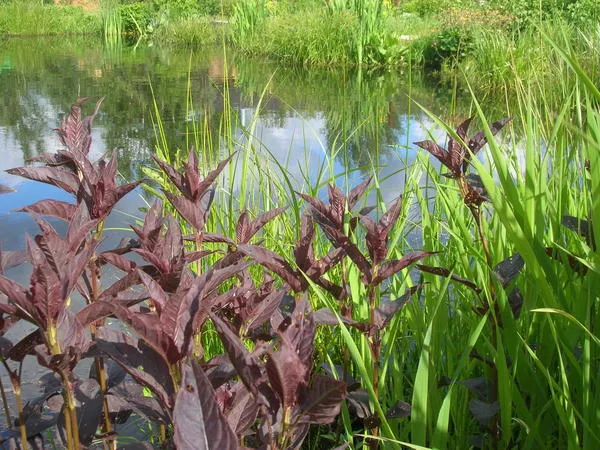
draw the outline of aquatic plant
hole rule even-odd
[[[243,213],[238,222],[238,248],[203,273],[194,274],[187,265],[212,252],[199,250],[187,253],[179,225],[171,216],[163,216],[161,202],[155,202],[140,228],[133,227],[139,238],[113,250],[95,253],[102,233],[102,222],[121,197],[136,187],[141,181],[120,186],[116,183],[116,156],[93,163],[87,159],[91,141],[91,125],[100,103],[92,116],[81,119],[81,106],[85,99],[77,100],[58,132],[67,149],[35,159],[47,165],[14,169],[9,172],[57,186],[74,195],[76,204],[46,199],[22,209],[35,216],[43,234],[28,239],[27,260],[34,266],[28,290],[0,274],[0,291],[7,296],[2,306],[5,328],[22,319],[36,325],[38,329],[14,345],[4,337],[5,357],[20,361],[28,354],[36,355],[39,363],[60,375],[61,384],[47,387],[45,398],[35,401],[41,409],[27,410],[19,405],[21,446],[46,429],[55,426],[68,449],[90,445],[101,422],[103,436],[109,438],[115,418],[129,415],[133,410],[163,425],[161,440],[171,442],[178,448],[210,448],[238,448],[238,442],[250,427],[257,427],[257,442],[281,448],[300,445],[311,423],[328,424],[336,417],[345,394],[345,383],[312,372],[313,341],[316,329],[309,304],[304,296],[292,297],[291,310],[279,307],[290,286],[276,287],[272,280],[256,285],[243,258],[246,253],[257,254],[258,245],[248,252],[246,244],[277,212],[251,222]],[[225,159],[207,177],[201,177],[194,152],[183,174],[161,161],[156,161],[180,190],[180,195],[165,194],[174,207],[196,231],[195,243],[199,246],[210,202],[202,201],[229,159]],[[192,357],[192,337],[210,319],[220,335],[229,358],[221,356],[201,364],[203,358]],[[81,358],[95,357],[96,379],[77,379],[72,371]],[[99,285],[100,273],[107,263],[125,272],[125,276],[103,290]],[[70,222],[66,237],[60,236],[40,215],[56,217]],[[140,337],[135,338],[104,325],[103,318],[114,316]],[[75,314],[69,307],[70,298],[76,288],[88,304]],[[49,421],[40,412],[61,389],[64,402],[50,406],[53,414]],[[13,254],[2,253],[3,268],[19,263]],[[122,255],[135,252],[148,263],[140,266]],[[108,357],[122,369],[106,373],[104,358]],[[241,338],[254,339],[257,349],[249,353]],[[276,265],[277,258],[268,255],[261,262]],[[141,385],[149,389],[155,397],[144,397]],[[17,372],[7,369],[18,386]],[[245,326],[240,328],[238,319],[246,317]],[[137,383],[124,379],[127,372]]]

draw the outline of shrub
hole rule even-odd
[[[453,64],[463,59],[470,54],[473,48],[473,35],[471,27],[457,26],[446,28],[432,35],[425,37],[421,40],[423,64],[427,68],[434,69],[438,69],[446,62]]]
[[[144,34],[150,27],[155,15],[154,11],[151,5],[147,3],[141,3],[133,3],[120,6],[119,11],[122,22],[122,29],[125,34]]]

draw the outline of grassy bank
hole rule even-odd
[[[227,41],[236,51],[293,64],[312,66],[362,66],[398,70],[421,67],[428,73],[437,73],[450,85],[459,83],[463,89],[467,78],[480,97],[491,91],[514,93],[519,79],[540,85],[551,85],[555,78],[565,76],[565,67],[552,46],[544,39],[544,35],[579,54],[582,66],[595,82],[598,78],[600,59],[598,51],[600,4],[583,0],[568,3],[497,0],[481,4],[466,0],[457,3],[437,0],[401,3],[397,6],[385,1],[336,0],[325,3],[314,0],[291,3],[287,1],[241,0],[226,2],[163,1],[124,3],[106,0],[97,4],[98,10],[86,12],[75,7],[58,7],[23,1],[9,2],[0,10],[0,34],[11,35],[82,33],[103,34],[107,42],[119,42],[124,35],[135,41],[144,40],[158,45],[195,48]]]
[[[53,5],[45,5],[38,2],[18,1],[3,5],[0,1],[0,36],[35,36],[81,34],[94,34],[99,36],[102,32],[103,22],[100,14],[96,12],[87,12],[78,7],[70,6],[57,7]]]

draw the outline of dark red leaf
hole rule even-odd
[[[94,119],[98,112],[103,99],[101,97],[97,102],[93,114],[81,120],[81,105],[89,98],[79,98],[71,107],[70,113],[65,116],[61,125],[58,130],[61,140],[65,146],[72,150],[76,150],[80,152],[84,155],[88,154],[91,143],[91,126]]]
[[[205,223],[205,213],[194,202],[184,197],[173,194],[165,191],[164,194],[181,216],[193,227],[197,230],[203,230]]]
[[[215,393],[210,383],[199,366],[192,368],[187,365],[183,367],[182,383],[177,395],[173,412],[174,434],[174,442],[179,450],[237,450],[237,438],[229,426],[222,412],[215,401]]]
[[[245,237],[249,232],[250,224],[250,219],[248,211],[243,211],[240,215],[237,222],[236,227],[236,236],[237,242],[245,243],[250,239],[246,240]]]
[[[0,184],[0,194],[5,194],[15,192],[15,190],[7,186]]]
[[[427,151],[440,161],[443,165],[452,170],[452,165],[449,153],[444,150],[441,146],[430,140],[425,140],[427,141],[414,142],[415,145],[422,148]]]
[[[70,347],[79,355],[85,353],[90,345],[91,341],[86,329],[75,314],[68,309],[64,309],[58,318],[56,326],[58,332],[57,335],[57,339],[61,349],[63,351]]]
[[[27,253],[24,251],[3,251],[0,243],[0,274],[4,273],[5,271],[9,269],[20,265],[27,261]]]
[[[358,268],[363,274],[366,279],[370,282],[371,280],[371,265],[364,255],[362,253],[358,247],[347,237],[340,234],[341,235],[335,236],[336,246],[343,249],[350,259],[355,263]]]
[[[99,260],[104,263],[109,263],[122,271],[127,273],[136,268],[136,263],[118,254],[111,252],[104,252],[97,256]]]
[[[400,260],[391,260],[387,261],[382,264],[372,282],[374,284],[379,284],[389,277],[406,268],[410,265],[432,254],[432,252],[417,251],[403,256]]]
[[[331,213],[330,208],[326,205],[322,201],[318,199],[302,193],[296,192],[299,196],[307,202],[311,206],[315,213],[317,213],[333,223],[335,223],[331,218]]]
[[[310,303],[306,293],[299,298],[295,298],[295,306],[294,310],[287,320],[280,324],[277,330],[283,341],[292,346],[301,360],[307,368],[312,367],[312,356],[314,348],[314,340],[316,332],[316,328]]]
[[[55,186],[60,188],[71,194],[76,195],[79,189],[80,182],[75,173],[64,167],[46,167],[28,166],[26,167],[15,168],[7,170],[8,173]]]
[[[329,253],[313,263],[306,271],[306,275],[310,278],[314,280],[328,272],[332,268],[340,262],[344,258],[345,254],[344,250],[342,248],[338,248],[330,251]]]
[[[69,222],[75,213],[76,205],[73,204],[50,199],[45,199],[17,210],[17,211],[32,214],[38,214],[42,216],[49,216]]]
[[[101,301],[95,301],[77,312],[77,317],[80,323],[85,326],[89,325],[96,321],[109,316],[112,314],[112,304],[107,302]]]
[[[310,214],[304,213],[301,218],[300,233],[300,237],[295,245],[294,252],[296,263],[301,270],[306,271],[310,266],[314,260],[314,256],[312,248],[312,243],[315,232],[314,227],[312,222],[312,218]]]
[[[40,329],[36,329],[23,338],[12,347],[9,352],[8,356],[12,361],[22,362],[24,358],[28,355],[34,354],[34,348],[38,345],[42,344],[43,338]]]
[[[259,400],[259,386],[261,383],[262,373],[257,359],[250,354],[241,341],[222,320],[215,315],[210,314],[212,321],[222,341],[226,351],[240,378],[246,387],[252,394],[255,400]]]
[[[261,229],[271,220],[279,215],[287,209],[287,207],[280,207],[269,211],[265,213],[260,214],[257,218],[249,222],[247,229],[244,234],[242,239],[238,238],[238,243],[246,243]]]
[[[182,174],[177,171],[174,167],[161,160],[158,157],[154,156],[153,157],[154,160],[168,177],[173,184],[182,192],[184,191],[184,178]]]
[[[202,232],[202,238],[203,242],[216,243],[226,243],[232,245],[232,246],[236,244],[234,240],[225,236],[216,233],[206,232]],[[196,242],[196,235],[189,235],[184,237],[184,240],[189,241]]]
[[[143,385],[149,388],[155,393],[154,389],[150,388],[147,384],[139,380],[134,376],[138,382],[127,380],[110,389],[109,393],[125,401],[127,405],[139,414],[154,422],[158,422],[167,425],[172,423],[168,413],[164,410],[166,406],[162,406],[154,396],[147,397],[143,390]],[[137,374],[144,375],[142,371],[138,371]]]
[[[75,398],[77,402],[76,415],[78,423],[79,435],[81,444],[86,445],[91,445],[99,424],[99,419],[102,415],[103,401],[103,394],[97,381],[92,379],[86,379],[74,383],[75,391]],[[63,426],[65,417],[63,414],[59,420],[59,426]]]
[[[398,401],[386,412],[385,416],[389,419],[402,418],[410,416],[411,410],[411,406],[409,403],[402,401]]]
[[[303,395],[302,402],[300,406],[301,413],[300,422],[319,424],[326,424],[331,423],[338,415],[340,411],[341,403],[346,397],[346,387],[344,383],[323,375],[315,375],[307,392]]]
[[[355,390],[350,390],[347,394],[347,402],[351,410],[355,413],[358,418],[364,419],[371,416],[372,414],[370,403],[370,399],[369,395],[367,391],[363,389],[357,389]]]
[[[328,187],[329,199],[330,207],[329,205],[330,214],[329,219],[334,221],[334,224],[339,228],[343,227],[345,209],[346,207],[346,200],[344,195],[340,189],[335,186],[330,184]]]
[[[124,277],[120,279],[111,285],[102,292],[97,300],[110,301],[117,297],[121,293],[125,291],[135,285],[139,283],[139,276],[137,271],[131,271]]]
[[[236,153],[234,152],[225,159],[221,161],[215,169],[211,171],[206,175],[205,179],[200,182],[197,189],[197,197],[203,197],[213,183],[225,167],[233,157]],[[210,207],[210,201],[209,204]]]
[[[337,326],[339,323],[337,318],[332,310],[328,308],[321,308],[313,313],[313,317],[316,324],[320,325]],[[340,316],[340,320],[345,324],[349,326],[353,327],[361,331],[368,331],[376,325],[366,322],[359,322],[347,317]]]
[[[523,268],[525,264],[524,260],[519,253],[515,253],[498,264],[494,267],[493,271],[496,276],[501,283],[504,288],[509,284],[516,278]]]
[[[460,175],[466,152],[465,146],[460,142],[455,140],[451,137],[449,137],[448,146],[448,150],[450,154],[451,168],[454,175]],[[472,118],[468,118],[459,125],[456,130],[456,133],[466,145],[467,142],[466,135]]]
[[[484,131],[480,131],[473,136],[468,142],[469,148],[474,155],[487,143],[487,138]],[[506,118],[499,121],[495,122],[491,124],[490,129],[492,135],[496,135],[506,124],[512,120],[512,118]],[[467,164],[470,159],[470,155],[467,155],[465,159],[465,164]]]
[[[282,402],[284,411],[296,405],[299,392],[305,386],[309,372],[309,368],[302,362],[295,350],[288,345],[284,341],[282,346],[278,351],[271,353],[266,364],[266,368],[270,383]]]
[[[227,413],[227,420],[231,429],[235,432],[236,435],[241,436],[251,427],[256,419],[259,409],[259,405],[255,402],[243,383],[236,383],[232,390],[234,394],[234,403],[232,407]]]
[[[0,292],[4,293],[7,297],[9,302],[13,304],[28,317],[32,320],[29,311],[30,306],[29,301],[27,298],[27,293],[25,289],[13,280],[0,275]]]
[[[248,244],[238,245],[238,251],[250,257],[258,263],[280,276],[290,287],[293,291],[302,291],[302,285],[295,272],[289,264],[279,255],[269,250],[259,246]]]
[[[171,404],[171,396],[174,392],[169,369],[164,359],[142,342],[119,331],[104,327],[98,329],[96,343],[100,351],[108,356],[139,382],[153,391],[165,407],[170,408]]]
[[[113,304],[113,314],[122,322],[131,328],[158,354],[167,362],[171,364],[178,362],[182,356],[173,342],[172,338],[162,330],[162,323],[157,316],[152,314],[136,313],[117,304]]]
[[[287,293],[287,289],[280,289],[270,293],[251,311],[246,320],[245,327],[244,325],[245,330],[252,330],[260,326],[264,323],[269,320],[273,313],[279,306],[283,297]]]
[[[365,180],[353,188],[348,195],[347,201],[349,210],[353,209],[356,204],[360,198],[364,193],[369,185],[373,177],[370,177]]]
[[[438,267],[423,265],[417,265],[416,267],[421,271],[429,273],[443,277],[449,277],[453,280],[464,285],[472,290],[477,293],[481,293],[481,289],[473,282],[469,280],[459,276],[453,273],[448,269],[442,267]]]
[[[380,232],[387,238],[391,230],[395,225],[398,219],[401,212],[402,198],[400,195],[396,200],[392,206],[382,216],[379,221]]]
[[[420,289],[421,285],[417,285],[408,289],[406,293],[399,298],[393,301],[390,301],[389,297],[385,296],[381,299],[379,306],[375,309],[375,324],[380,329],[384,329],[389,323],[396,313],[409,301],[411,296]]]
[[[161,288],[159,284],[142,270],[138,269],[138,274],[140,278],[146,287],[150,296],[150,300],[160,315],[166,306],[170,301],[168,294]]]
[[[127,183],[116,188],[114,195],[113,203],[111,207],[127,194],[137,187],[137,186],[146,181],[147,180],[141,179],[143,180],[139,180],[129,183]]]

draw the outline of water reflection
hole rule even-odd
[[[118,151],[120,174],[128,180],[140,177],[142,166],[151,164],[151,157],[157,144],[156,116],[160,117],[163,137],[169,152],[202,145],[202,141],[221,142],[225,123],[230,123],[237,148],[246,149],[247,136],[251,132],[255,151],[264,162],[272,160],[284,166],[298,188],[314,185],[331,174],[350,174],[345,180],[354,181],[368,175],[378,166],[383,178],[403,169],[414,157],[413,141],[423,139],[433,124],[416,106],[413,100],[444,116],[451,99],[414,74],[410,80],[401,73],[282,67],[263,60],[250,59],[219,49],[182,52],[151,47],[108,47],[87,38],[20,39],[0,41],[0,143],[1,149],[0,170],[22,165],[32,156],[57,150],[58,142],[53,130],[77,96],[106,97],[93,126],[92,159],[111,151]],[[52,188],[8,175],[1,171],[0,183],[15,187],[18,191],[0,198],[0,227],[4,249],[20,248],[23,242],[15,233],[35,230],[31,219],[24,214],[9,211],[44,198],[65,196]],[[398,195],[402,184],[392,177],[382,184],[384,196],[390,198]],[[140,191],[135,191],[121,207],[129,213],[143,204]],[[128,222],[121,217],[114,226],[126,226]]]

